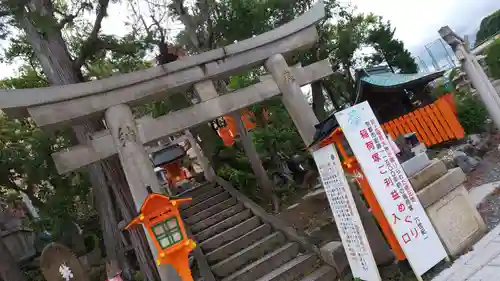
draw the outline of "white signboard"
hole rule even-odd
[[[417,275],[421,275],[448,256],[427,215],[395,155],[394,151],[390,148],[388,140],[368,103],[364,102],[334,114],[345,134],[350,146],[362,168],[366,177],[372,188],[376,198],[380,205],[412,268]]]
[[[329,145],[314,152],[313,155],[320,174],[323,185],[343,244],[351,269],[353,276],[368,281],[381,281],[380,276],[364,229],[348,183],[343,171],[338,155],[333,145]]]

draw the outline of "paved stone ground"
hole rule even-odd
[[[473,250],[457,259],[450,268],[444,270],[436,277],[431,281],[500,281],[500,224],[492,230],[475,245],[474,245]]]

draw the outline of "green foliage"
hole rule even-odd
[[[52,161],[51,154],[64,148],[69,144],[64,134],[58,136],[46,134],[36,127],[34,123],[29,120],[12,120],[1,114],[0,119],[0,187],[6,191],[15,192],[24,192],[39,210],[43,220],[38,222],[42,228],[53,230],[56,235],[60,233],[65,224],[88,214],[89,209],[80,207],[87,205],[86,200],[88,192],[88,183],[80,173],[73,173],[62,176],[58,174]]]
[[[491,76],[496,79],[500,79],[500,39],[498,39],[490,45],[486,51],[486,56],[485,61],[488,67],[488,70]]]
[[[431,93],[432,97],[437,98],[438,98],[450,92],[445,86],[443,82],[441,81],[439,81],[436,86],[435,85],[433,89],[432,87]]]
[[[481,21],[480,28],[477,33],[476,36],[476,46],[480,44],[492,36],[496,34],[500,31],[500,10],[497,10],[497,11],[486,17]]]
[[[481,133],[484,130],[485,122],[488,117],[488,113],[483,103],[475,97],[469,93],[460,93],[455,95],[457,104],[457,112],[459,121],[462,126],[467,134]]]
[[[367,43],[373,46],[377,52],[371,58],[371,64],[376,65],[385,62],[392,68],[398,68],[400,73],[415,73],[418,71],[418,67],[410,52],[405,48],[403,42],[394,37],[395,29],[391,26],[389,22],[384,22],[379,18],[376,27],[372,30],[370,32],[367,39]]]

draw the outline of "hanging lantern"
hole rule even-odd
[[[235,138],[239,135],[238,132],[237,127],[235,122],[231,116],[224,116],[216,119],[210,122],[210,126],[216,131],[223,141],[226,146],[232,146],[235,142]],[[241,118],[246,129],[251,130],[256,127],[256,122],[251,121],[256,115],[251,111],[245,110],[241,110]],[[263,111],[265,121],[268,120],[269,115],[268,115],[267,111]]]
[[[235,136],[229,127],[224,127],[217,130],[218,134],[221,138],[223,141],[225,146],[232,146],[235,142]]]
[[[188,259],[189,253],[196,247],[196,243],[192,240],[188,238],[179,210],[179,205],[191,202],[191,198],[172,200],[168,197],[160,194],[150,192],[140,209],[140,214],[131,221],[125,228],[127,230],[132,227],[141,224],[145,227],[147,233],[153,241],[158,253],[157,265],[169,264],[175,269],[183,281],[193,281]]]

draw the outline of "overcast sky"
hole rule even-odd
[[[496,10],[500,9],[500,0],[396,0],[341,0],[341,2],[350,2],[356,6],[360,12],[367,13],[371,12],[391,21],[392,25],[396,28],[396,36],[403,41],[408,49],[416,56],[421,56],[425,61],[424,46],[438,38],[437,30],[444,25],[449,25],[458,33],[462,35],[466,34],[468,35],[475,34],[482,18],[490,14]],[[109,34],[124,35],[127,30],[123,23],[128,14],[128,10],[125,4],[120,5],[113,5],[109,10],[109,17],[103,22],[103,32]],[[12,75],[17,66],[0,65],[0,78]]]
[[[475,34],[479,27],[480,21],[486,16],[499,9],[500,9],[500,0],[410,0],[351,0],[351,2],[358,7],[359,11],[366,13],[372,12],[390,21],[396,29],[396,36],[404,42],[406,47],[416,56],[419,56],[424,50],[425,45],[439,38],[438,29],[444,25],[448,25],[460,35],[468,35]]]

